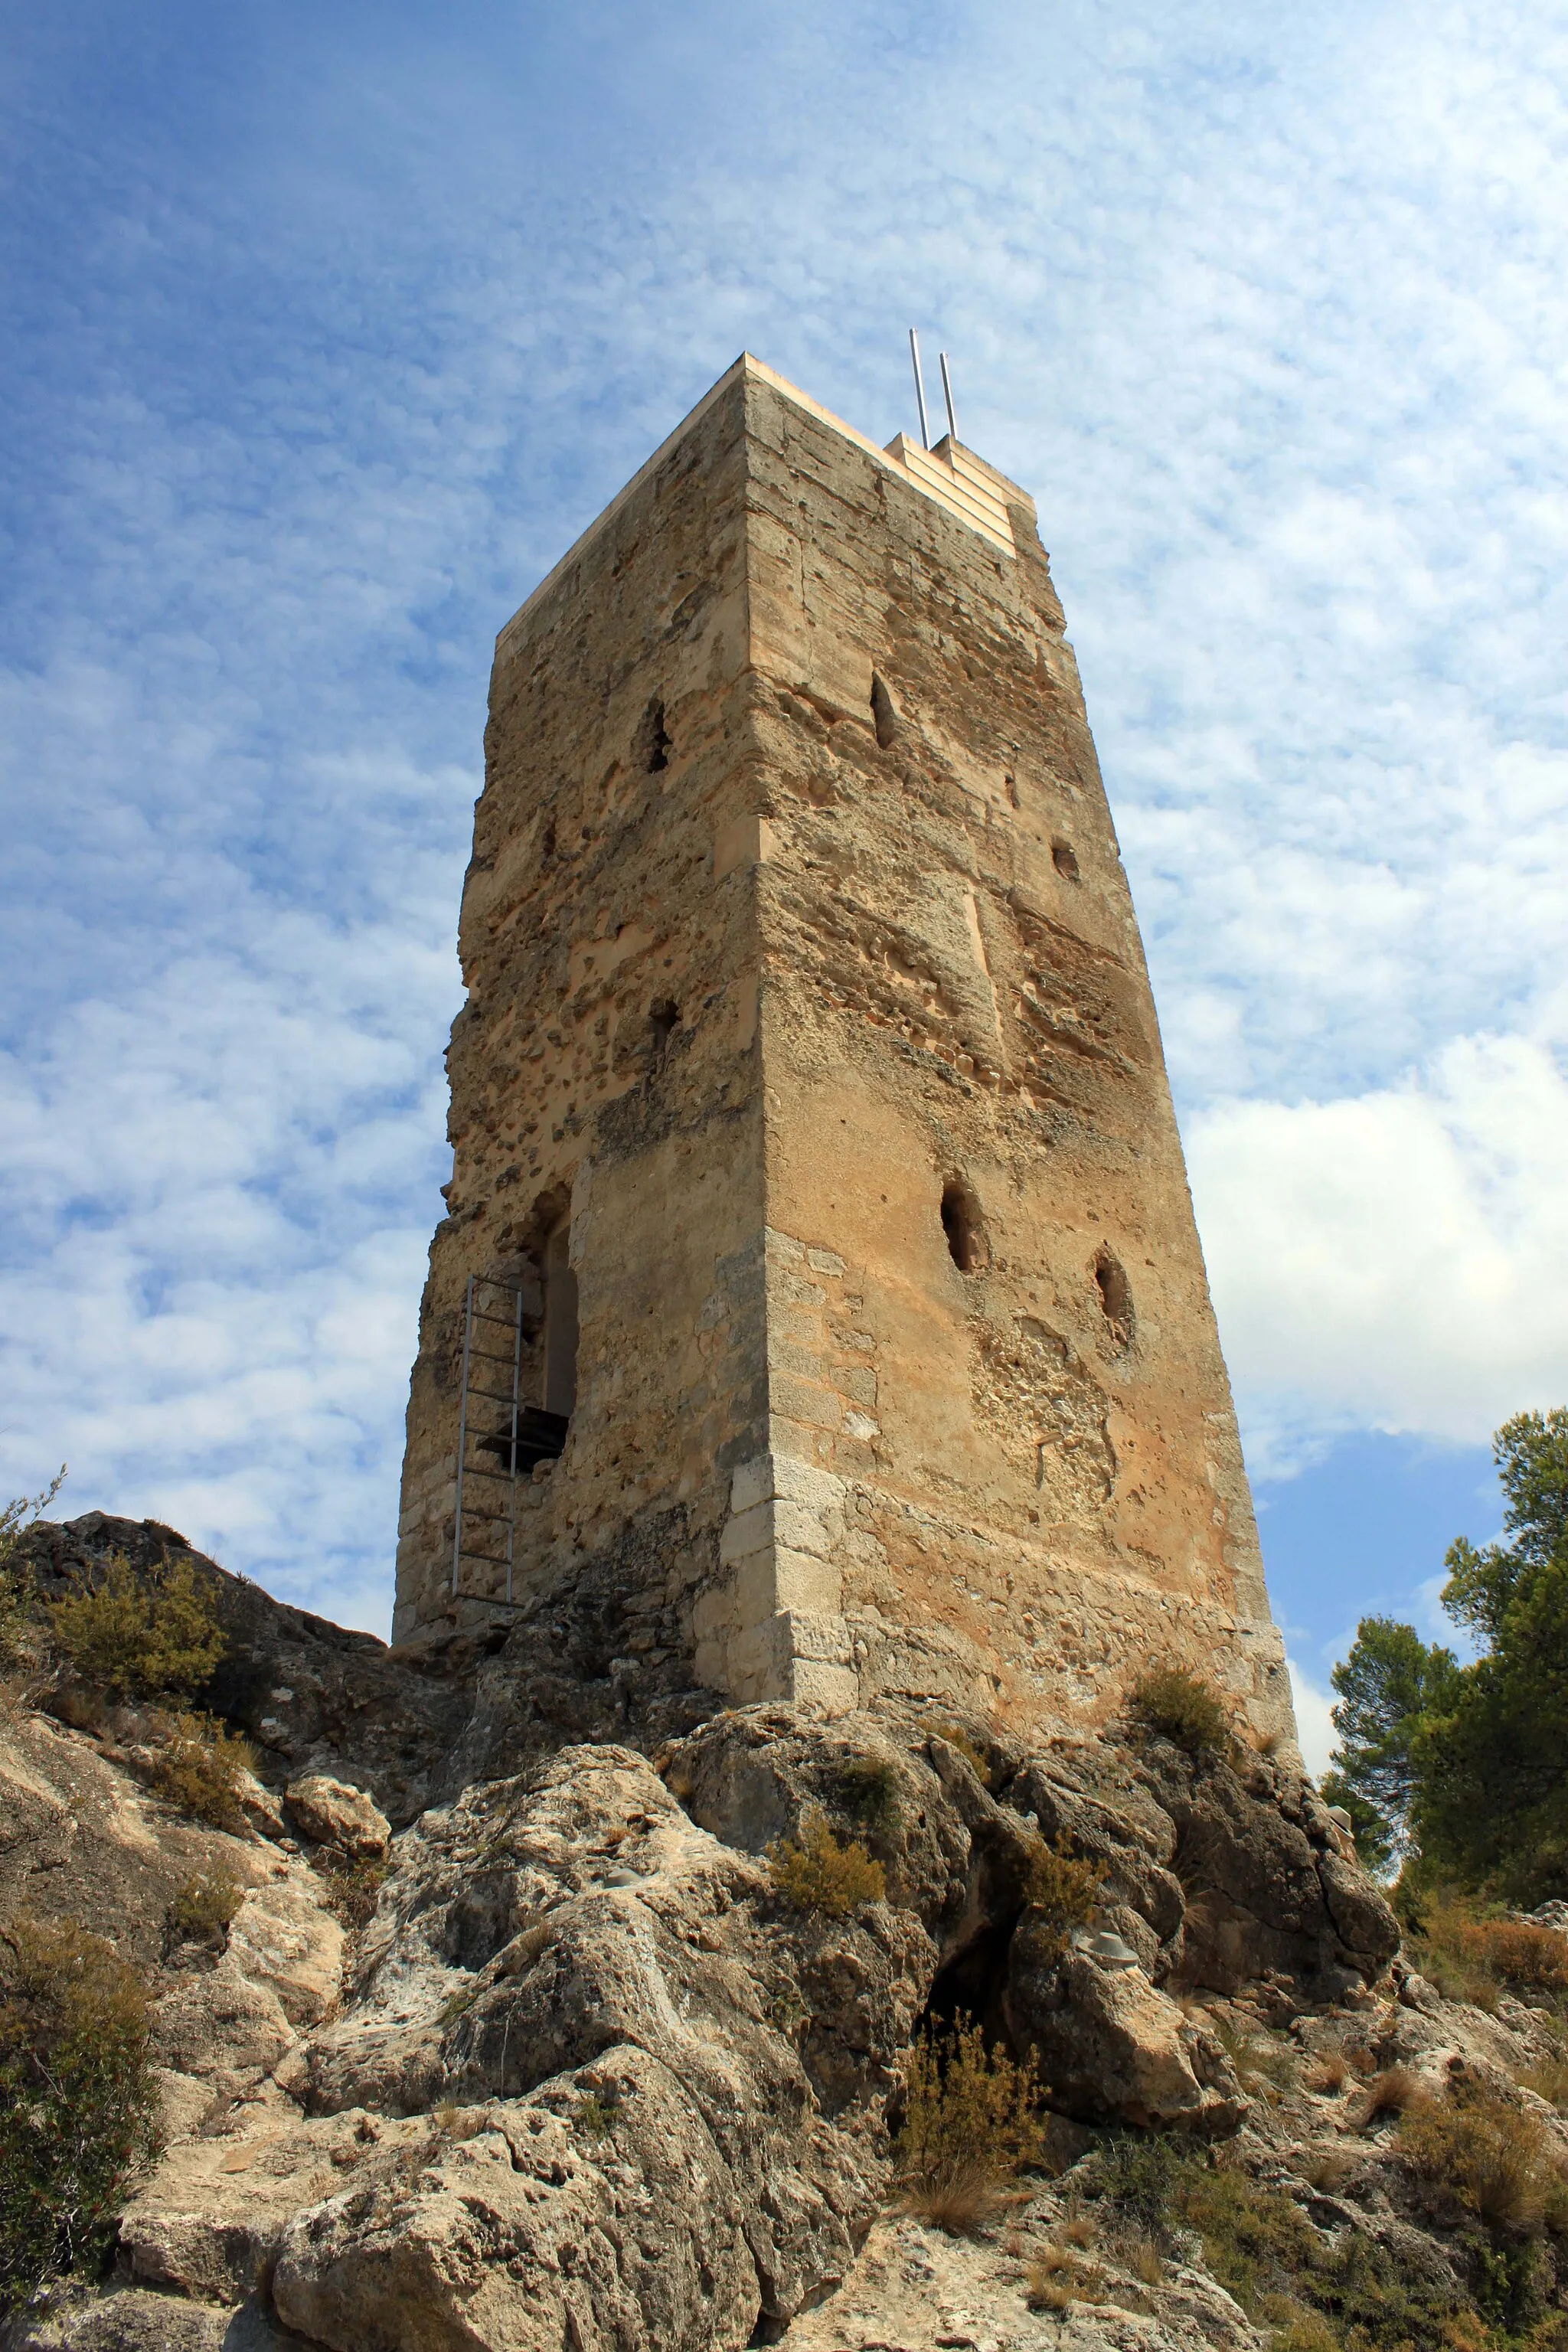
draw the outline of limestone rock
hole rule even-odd
[[[1144,2127],[1176,2126],[1209,2133],[1235,2130],[1249,2105],[1221,2048],[1205,2042],[1179,2008],[1137,1968],[1108,1969],[1085,1952],[1059,1950],[1043,1929],[1026,1921],[1013,1939],[1003,2007],[1015,2046],[1034,2052],[1053,2105],[1090,2121],[1120,2120]]]
[[[120,2264],[132,2289],[48,2318],[50,2352],[137,2347],[163,2313],[171,2344],[204,2352],[214,2310],[234,2329],[260,2326],[253,2297],[269,2284],[283,2324],[336,2352],[510,2352],[531,2345],[725,2347],[812,2328],[814,2307],[831,2308],[888,2192],[889,2093],[923,2014],[963,2011],[1042,2056],[1065,2161],[1082,2150],[1068,2116],[1252,2134],[1260,2126],[1217,2040],[1155,1982],[1228,1958],[1257,2016],[1292,2015],[1335,1970],[1358,1988],[1380,1939],[1380,1899],[1317,1834],[1309,1802],[1288,1775],[1145,1755],[1112,1735],[976,1756],[951,1727],[892,1708],[823,1723],[782,1705],[721,1713],[649,1759],[616,1743],[571,1746],[429,1810],[392,1841],[378,1909],[350,1946],[326,1907],[323,1880],[300,1860],[173,1822],[81,1733],[35,1723],[8,1769],[40,1848],[85,1808],[113,1830],[102,1902],[139,1890],[121,1915],[153,1979],[169,2145],[121,2218]],[[983,2318],[993,2288],[1018,2318],[1016,2342],[1194,2352],[1200,2340],[1253,2350],[1204,2300],[1213,2283],[1057,2315],[1027,2311],[1015,2264],[1004,2291],[985,2264],[949,2302]],[[1027,1893],[1042,1834],[1103,1860],[1108,1920],[1144,1962],[1110,1973],[1083,1953],[1058,1959]],[[791,1908],[774,1890],[767,1853],[816,1811],[883,1864],[888,1895],[843,1917]],[[194,1868],[232,1856],[248,1888],[221,1952],[155,1943],[168,1891]],[[1403,2005],[1378,2048],[1440,2072],[1442,2037],[1473,2068],[1526,2046],[1511,2016],[1479,2028]],[[100,1865],[65,1843],[73,1900]],[[1267,1916],[1276,1877],[1294,1907]]]
[[[469,1639],[430,1647],[422,1669],[370,1634],[350,1631],[282,1602],[196,1551],[171,1527],[92,1512],[63,1524],[43,1523],[28,1532],[27,1554],[44,1600],[58,1600],[110,1553],[122,1553],[141,1573],[173,1557],[190,1556],[229,1645],[200,1702],[244,1732],[259,1752],[261,1778],[270,1784],[317,1771],[346,1777],[366,1789],[395,1824],[405,1823],[431,1801],[437,1777],[473,1709],[474,1671],[482,1645]]]
[[[310,2352],[310,2348],[255,2299],[239,2307],[199,2304],[132,2286],[115,2285],[100,2297],[74,2284],[48,2291],[30,2311],[0,2334],[4,2352]]]
[[[289,1815],[295,1826],[312,1842],[335,1848],[350,1858],[378,1858],[385,1853],[391,1835],[390,1822],[363,1790],[322,1773],[304,1775],[289,1782],[284,1794]]]
[[[340,1992],[344,1941],[342,1927],[326,1906],[310,1873],[297,1871],[249,1891],[231,1923],[228,1935],[228,1957],[250,1981],[273,1990],[291,2025],[313,2024],[336,2000]]]
[[[598,2352],[637,2342],[678,2352],[727,2352],[751,2337],[762,2290],[734,2174],[680,2084],[647,2053],[626,2046],[606,2054],[586,2077],[544,2102],[502,2102],[473,2137],[437,2149],[413,2179],[346,2193],[300,2216],[284,2234],[273,2277],[273,2298],[284,2321],[338,2352],[363,2352],[370,2343],[398,2352],[458,2343],[510,2352],[555,2352],[563,2343]]]

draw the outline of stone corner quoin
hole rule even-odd
[[[482,793],[459,924],[467,992],[449,1050],[454,1172],[433,1245],[409,1402],[395,1638],[413,1647],[596,1591],[614,1593],[619,1654],[602,1667],[659,1686],[843,1711],[885,1696],[1094,1726],[1153,1658],[1187,1663],[1218,1682],[1256,1730],[1294,1741],[1293,1718],[1133,908],[1032,500],[962,446],[879,447],[743,355],[554,568],[497,640]]]

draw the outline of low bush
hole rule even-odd
[[[1128,1715],[1135,1727],[1150,1736],[1165,1738],[1196,1760],[1214,1760],[1228,1752],[1234,1738],[1229,1714],[1218,1694],[1206,1682],[1185,1667],[1164,1664],[1152,1669],[1131,1686],[1127,1702]]]
[[[1087,1924],[1094,1915],[1105,1874],[1105,1865],[1073,1855],[1065,1838],[1060,1836],[1050,1845],[1041,1837],[1035,1842],[1025,1883],[1025,1899],[1040,1916],[1040,1921],[1058,1950],[1065,1949],[1073,1929]]]
[[[1416,1899],[1408,1920],[1407,1948],[1417,1968],[1447,1997],[1494,2011],[1500,1992],[1508,1991],[1533,2002],[1558,2007],[1568,2005],[1568,1936],[1530,1922],[1490,1914],[1453,1891],[1446,1890]]]
[[[1560,2110],[1568,2110],[1568,2057],[1554,2055],[1522,2072],[1518,2078],[1521,2084]]]
[[[173,1719],[168,1738],[158,1753],[150,1773],[152,1787],[160,1797],[191,1817],[225,1831],[238,1832],[246,1826],[241,1800],[242,1775],[254,1768],[255,1756],[247,1742],[230,1734],[219,1721],[192,1713],[181,1713]]]
[[[979,2026],[960,2019],[948,2037],[928,2030],[907,2054],[902,2083],[902,2116],[894,2143],[894,2160],[903,2210],[953,2234],[970,2231],[989,2217],[1020,2170],[1043,2158],[1045,2136],[1036,2110],[1042,2092],[1032,2065],[1017,2065],[1000,2050],[988,2051]]]
[[[586,2138],[592,2143],[601,2143],[613,2136],[617,2112],[616,2105],[603,2100],[596,2093],[589,2092],[582,2097],[575,2111],[574,2121]]]
[[[889,1833],[896,1828],[899,1818],[898,1773],[889,1759],[864,1753],[842,1759],[834,1775],[834,1796],[845,1813],[873,1833]]]
[[[84,1590],[52,1604],[49,1613],[56,1641],[81,1681],[100,1696],[118,1701],[187,1696],[209,1681],[227,1644],[206,1597],[197,1589],[194,1563],[187,1558],[155,1570],[145,1582],[138,1579],[125,1556],[117,1554],[108,1558]]]
[[[156,2152],[156,2089],[149,2061],[149,2008],[142,1980],[108,1944],[70,1921],[49,1923],[23,1914],[0,1932],[0,2313],[24,2304],[44,2279],[94,2263],[109,2250],[116,2213],[135,2170]]]
[[[166,1923],[171,1935],[176,1938],[221,1944],[247,1892],[245,1882],[225,1864],[217,1863],[205,1872],[195,1874],[184,1881],[167,1906]]]
[[[1332,2242],[1321,2238],[1289,2196],[1255,2181],[1239,2166],[1214,2162],[1205,2152],[1165,2137],[1124,2135],[1107,2144],[1096,2161],[1100,2192],[1122,2223],[1144,2232],[1158,2245],[1175,2252],[1184,2230],[1197,2233],[1208,2268],[1254,2320],[1272,2331],[1271,2352],[1287,2343],[1299,2352],[1458,2352],[1466,2314],[1458,2295],[1406,2267],[1384,2245],[1359,2231],[1344,2231]]]
[[[1395,2146],[1429,2210],[1436,2217],[1472,2215],[1492,2232],[1531,2231],[1549,2220],[1558,2226],[1568,2220],[1568,2192],[1553,2137],[1539,2116],[1478,2084],[1459,2084],[1448,2099],[1419,2101],[1405,2116]]]
[[[328,1906],[342,1926],[353,1934],[361,1934],[374,1915],[381,1889],[393,1867],[388,1857],[349,1858],[330,1849],[321,1849],[313,1859],[313,1867],[322,1881]]]
[[[769,1851],[770,1877],[775,1893],[796,1909],[841,1917],[886,1896],[886,1878],[883,1867],[860,1843],[839,1843],[825,1814],[814,1808],[803,1814],[798,1839],[783,1839]]]

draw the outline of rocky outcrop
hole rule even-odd
[[[323,1773],[311,1773],[289,1781],[284,1794],[289,1822],[306,1839],[332,1849],[349,1860],[379,1859],[385,1853],[391,1839],[391,1824],[372,1800],[362,1790]]]
[[[153,1980],[165,2098],[166,2148],[123,2213],[115,2293],[97,2303],[56,2297],[15,2341],[102,2352],[142,2342],[149,2310],[167,2310],[170,2344],[305,2342],[346,2352],[645,2346],[711,2352],[811,2333],[859,2280],[947,2272],[971,2259],[886,2216],[901,2063],[921,2026],[968,2015],[1040,2069],[1069,2159],[1103,2123],[1176,2130],[1195,2145],[1258,2131],[1264,2095],[1236,2058],[1235,2004],[1273,2022],[1347,2014],[1394,1951],[1394,1924],[1300,1776],[1260,1756],[1192,1758],[1117,1735],[1017,1742],[892,1706],[824,1723],[786,1706],[720,1711],[679,1736],[556,1744],[510,1647],[485,1661],[487,1729],[452,1728],[447,1696],[376,1645],[319,1643],[308,1620],[273,1626],[275,1714],[245,1837],[183,1823],[139,1786],[112,1723],[93,1733],[35,1715],[17,1727],[6,1766],[17,1832],[0,1851],[0,1897],[87,1916],[110,1931]],[[784,1900],[769,1856],[819,1816],[881,1866],[883,1895],[837,1913]],[[1115,1936],[1072,1941],[1033,1898],[1046,1843],[1100,1865],[1100,1920]],[[1247,2326],[1198,2274],[1145,2314],[1139,2342],[1251,2344]],[[244,1888],[226,1938],[171,1943],[167,1906],[180,1882],[222,1858]],[[441,1788],[457,1752],[495,1754],[500,1675],[510,1672],[523,1769],[471,1779],[393,1832],[415,1790]],[[351,1935],[332,1913],[338,1874],[384,1856],[373,1916]],[[416,1694],[402,1729],[383,1719],[404,1687]]]

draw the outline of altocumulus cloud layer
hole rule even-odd
[[[25,35],[6,85],[5,575],[0,729],[7,814],[0,1116],[0,1485],[12,1492],[69,1456],[74,1501],[164,1517],[294,1598],[383,1623],[405,1383],[425,1246],[446,1171],[439,1048],[459,990],[450,944],[479,757],[489,638],[566,542],[743,344],[879,436],[910,423],[900,334],[912,318],[955,352],[963,436],[1037,490],[1143,920],[1221,1320],[1255,1463],[1286,1473],[1349,1429],[1473,1445],[1518,1404],[1568,1398],[1568,1001],[1559,971],[1568,891],[1563,219],[1568,218],[1568,38],[1547,6],[1133,7],[721,10],[514,9],[458,5],[243,13],[79,6]]]

